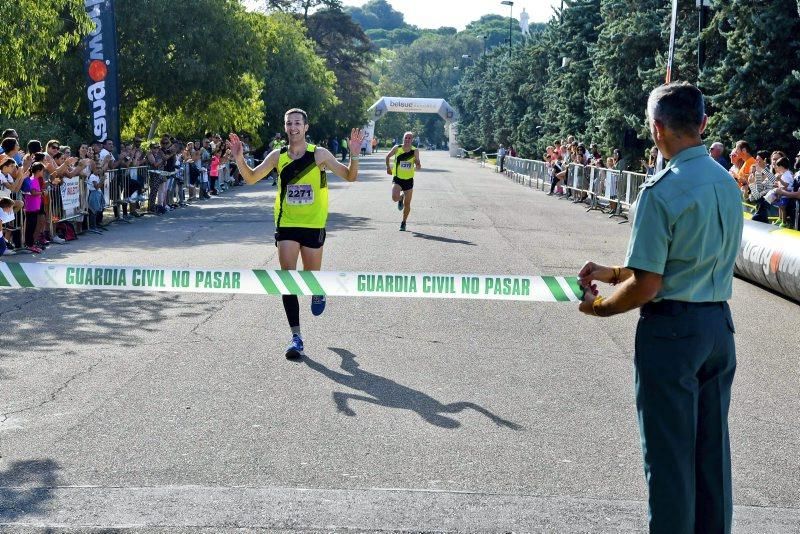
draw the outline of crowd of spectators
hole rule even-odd
[[[192,203],[210,199],[230,187],[244,184],[235,168],[228,141],[218,134],[207,133],[202,139],[183,141],[165,134],[151,143],[138,138],[123,143],[118,152],[113,141],[83,143],[73,148],[53,139],[43,145],[39,140],[30,140],[23,146],[15,129],[5,129],[2,134],[0,149],[0,255],[21,252],[40,254],[52,243],[64,243],[83,230],[99,234],[109,230],[110,223],[116,221],[131,221],[146,214],[163,215]],[[79,178],[82,209],[76,216],[67,217],[61,212],[62,184],[70,178]],[[252,165],[251,144],[248,135],[243,135],[245,154]],[[105,222],[103,218],[107,210],[113,212],[113,221]],[[111,206],[106,205],[108,197],[112,199]]]
[[[782,227],[794,227],[797,220],[797,206],[800,199],[800,152],[796,155],[793,164],[785,152],[779,150],[754,152],[747,141],[738,141],[726,157],[723,142],[716,141],[709,147],[709,156],[726,169],[742,190],[743,202],[752,207],[752,220],[767,223],[772,219],[772,224]],[[566,186],[570,163],[605,169],[607,173],[600,176],[616,176],[630,165],[622,159],[620,150],[614,148],[606,158],[595,143],[587,145],[577,141],[573,135],[547,146],[543,159],[547,167],[550,180],[550,195],[567,196],[575,195]],[[646,176],[653,175],[656,171],[659,150],[653,146],[639,163],[639,171]],[[614,180],[607,180],[607,194],[613,199],[617,197],[613,188]],[[503,165],[498,150],[498,163],[502,173]],[[612,202],[611,208],[615,209],[616,202]],[[771,212],[777,215],[770,217]]]

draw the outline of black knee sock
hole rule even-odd
[[[299,327],[300,322],[299,317],[299,302],[296,295],[283,295],[282,298],[285,311],[290,328],[294,328]]]

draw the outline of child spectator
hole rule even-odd
[[[20,191],[25,178],[22,174],[17,172],[17,165],[15,160],[5,155],[0,155],[0,197],[11,198],[11,194]],[[23,206],[22,201],[15,201],[15,211],[19,211]]]
[[[217,184],[218,179],[219,175],[219,170],[220,162],[221,158],[219,150],[215,150],[211,158],[209,170],[210,190],[210,195],[218,195]]]
[[[25,236],[24,244],[27,250],[32,253],[37,254],[42,253],[42,249],[38,247],[34,240],[37,225],[42,206],[42,195],[41,184],[44,179],[44,164],[39,161],[31,164],[30,169],[31,175],[25,178],[21,189],[24,194],[25,228],[24,232]]]
[[[15,217],[13,210],[14,206],[14,202],[11,198],[0,198],[0,230],[4,230],[5,230],[4,225],[12,221],[14,221]],[[0,256],[4,255],[13,255],[14,253],[13,249],[9,248],[6,240],[4,236],[4,232],[0,231]]]
[[[103,212],[105,205],[105,200],[103,192],[104,186],[103,179],[97,173],[99,163],[93,161],[90,165],[91,169],[87,182],[88,197],[89,217],[89,223],[90,229],[94,226],[94,233],[101,233],[96,229],[107,230],[102,224]]]

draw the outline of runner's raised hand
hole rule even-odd
[[[229,136],[230,146],[231,152],[235,159],[239,157],[239,156],[243,156],[243,148],[242,143],[238,135],[234,133],[230,133]]]

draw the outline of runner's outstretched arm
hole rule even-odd
[[[334,155],[324,147],[317,147],[317,160],[318,164],[323,164],[326,168],[330,169],[333,173],[347,181],[352,182],[356,181],[359,168],[358,162],[360,157],[351,153],[350,164],[346,166],[336,159]],[[350,138],[348,142],[351,146],[360,146],[365,134],[360,129],[352,129]],[[354,145],[352,143],[358,143]]]
[[[280,151],[278,150],[273,150],[262,163],[254,168],[249,167],[244,158],[242,142],[236,134],[232,133],[228,136],[231,144],[231,151],[240,174],[246,183],[251,185],[256,183],[268,175],[277,165]]]

